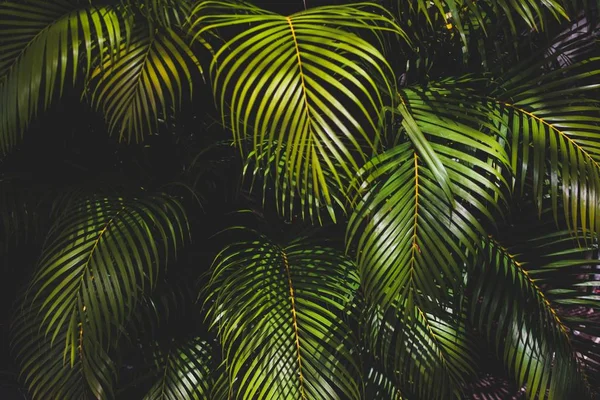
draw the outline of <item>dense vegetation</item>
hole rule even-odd
[[[433,399],[470,398],[476,390],[493,394],[482,378],[507,379],[514,390],[523,389],[528,398],[579,399],[598,397],[600,381],[600,325],[596,273],[600,222],[600,58],[595,0],[423,0],[254,2],[173,0],[13,0],[0,2],[0,269],[2,276],[0,397],[47,399]]]

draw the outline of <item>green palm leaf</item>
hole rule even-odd
[[[459,105],[446,100],[435,101],[437,97],[443,98],[443,92],[436,90],[426,91],[402,90],[404,110],[399,111],[404,118],[403,125],[411,142],[399,144],[368,162],[361,172],[357,205],[350,219],[347,230],[348,244],[356,244],[361,280],[368,300],[387,309],[397,297],[416,299],[423,294],[443,300],[451,287],[456,289],[462,280],[463,266],[469,254],[474,254],[480,236],[485,235],[480,216],[493,222],[496,215],[502,215],[501,203],[506,201],[507,184],[501,174],[502,168],[508,161],[497,137],[501,134],[491,129],[482,130],[472,127],[474,122],[485,121],[486,114],[478,115],[476,111],[462,116],[453,112]],[[479,152],[489,160],[485,162],[474,156]],[[397,141],[406,141],[400,130]],[[452,202],[447,192],[454,194],[456,201]],[[413,304],[409,303],[407,309],[413,309]]]
[[[497,98],[491,107],[496,109],[503,124],[510,129],[511,168],[515,179],[514,184],[523,193],[526,179],[532,179],[533,195],[540,213],[548,182],[555,220],[559,220],[559,202],[562,202],[562,213],[571,231],[589,231],[592,235],[600,231],[600,156],[600,103],[597,99],[598,89],[596,78],[600,71],[598,58],[591,58],[568,67],[545,73],[539,63],[525,69],[521,68],[495,91]]]
[[[187,399],[201,400],[209,398],[213,385],[212,379],[211,348],[209,344],[199,338],[195,338],[186,343],[163,350],[157,350],[156,363],[160,373],[159,378],[145,396],[143,400],[172,400]]]
[[[22,2],[0,2],[0,151],[5,154],[14,146],[27,127],[31,119],[36,116],[39,110],[47,108],[53,98],[62,93],[67,81],[67,75],[75,82],[81,68],[88,73],[92,66],[93,55],[112,57],[126,36],[130,28],[127,18],[109,6],[98,7],[74,0],[59,0],[50,2],[39,0],[27,0]]]
[[[186,43],[171,28],[164,28],[156,32],[141,28],[135,31],[127,44],[122,46],[118,58],[106,56],[102,66],[95,69],[91,76],[93,87],[91,94],[91,103],[105,114],[110,132],[118,132],[120,139],[141,141],[144,133],[156,131],[159,117],[163,118],[172,114],[172,110],[180,106],[183,93],[187,87],[191,95],[193,87],[192,81],[194,70],[202,72],[199,62]]]
[[[409,317],[393,310],[406,308],[403,306],[397,305],[386,312],[377,311],[370,317],[368,342],[373,349],[373,354],[381,361],[387,376],[402,393],[409,398],[438,399],[452,398],[461,391],[467,379],[473,378],[478,360],[478,347],[474,338],[467,328],[465,313],[455,312],[450,308],[442,309],[437,307],[431,313],[420,307],[407,313]]]
[[[143,292],[146,284],[154,285],[161,261],[172,255],[184,239],[186,228],[185,214],[177,201],[161,194],[129,199],[96,196],[84,198],[70,203],[68,211],[59,219],[49,233],[43,253],[23,307],[35,311],[35,323],[28,321],[18,322],[23,327],[16,333],[35,344],[38,336],[42,334],[45,344],[61,350],[62,357],[49,364],[32,363],[34,358],[49,349],[35,345],[31,353],[25,358],[24,373],[35,373],[34,382],[29,385],[34,388],[39,380],[50,379],[54,363],[64,363],[67,369],[82,364],[90,388],[95,392],[106,392],[112,386],[99,364],[106,364],[105,350],[115,343],[118,329],[125,321]]]
[[[344,6],[318,7],[286,17],[269,12],[248,4],[206,0],[196,7],[192,27],[199,38],[218,29],[248,27],[217,48],[211,67],[215,97],[235,140],[242,149],[247,140],[259,161],[271,161],[271,154],[275,155],[273,170],[288,181],[288,189],[299,191],[308,203],[327,205],[333,218],[331,188],[325,176],[329,173],[339,187],[346,187],[347,179],[357,170],[367,151],[376,148],[378,141],[378,117],[393,86],[393,74],[378,48],[356,32],[372,35],[377,42],[386,31],[405,37],[404,33],[390,18],[386,10],[374,4],[360,3]]]
[[[491,239],[486,245],[484,267],[480,273],[475,274],[472,288],[471,318],[492,343],[519,385],[526,386],[530,398],[545,398],[547,390],[552,398],[572,398],[578,392],[581,397],[589,387],[579,365],[582,360],[580,350],[573,347],[567,323],[568,319],[563,319],[557,306],[563,301],[577,302],[577,298],[585,299],[585,294],[572,290],[564,290],[564,282],[568,275],[561,271],[557,288],[549,289],[540,277],[552,272],[561,267],[568,270],[584,263],[589,264],[589,260],[576,260],[571,252],[557,251],[556,255],[561,261],[553,265],[526,265],[519,262],[517,257]],[[549,236],[553,240],[541,242],[547,246],[556,246],[568,240],[572,249],[573,239],[568,233]],[[540,242],[531,242],[528,252],[540,251]],[[591,352],[596,360],[598,355],[596,350]]]
[[[358,368],[348,346],[352,344],[349,327],[340,318],[353,298],[358,285],[355,269],[352,262],[334,250],[300,242],[281,247],[261,236],[249,241],[235,243],[225,248],[217,257],[208,291],[209,315],[212,324],[216,327],[223,346],[231,390],[230,398],[280,399],[295,398],[324,399],[359,398],[359,389],[356,379]]]
[[[136,10],[151,22],[157,23],[165,27],[182,27],[192,8],[192,1],[188,0],[121,0],[121,3]]]
[[[44,333],[40,304],[31,304],[25,301],[11,328],[11,347],[13,355],[18,362],[23,381],[33,399],[63,398],[67,399],[86,398],[91,394],[98,399],[106,399],[113,398],[113,387],[116,380],[116,370],[112,361],[101,346],[91,338],[87,336],[81,336],[78,341],[78,358],[72,365],[64,359],[64,344],[67,338],[67,327],[62,327],[52,343],[52,337]]]

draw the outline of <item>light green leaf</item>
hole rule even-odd
[[[216,49],[211,68],[215,97],[226,125],[232,130],[235,141],[243,152],[249,147],[259,161],[271,161],[274,153],[273,171],[288,181],[289,199],[292,191],[299,192],[317,211],[320,205],[326,205],[329,213],[335,221],[331,184],[327,176],[339,187],[344,188],[365,158],[379,143],[378,119],[392,92],[393,74],[382,53],[368,38],[378,43],[384,33],[392,33],[406,39],[404,32],[393,22],[385,8],[367,3],[312,8],[286,17],[266,11],[246,3],[217,1],[203,1],[195,8],[192,28],[198,38],[225,28],[245,28]]]
[[[106,57],[102,66],[95,69],[91,76],[92,81],[91,100],[93,105],[105,114],[110,132],[119,134],[119,140],[142,141],[144,133],[156,132],[159,118],[165,118],[181,105],[182,96],[186,89],[191,94],[193,90],[193,71],[203,72],[199,62],[188,46],[175,32],[167,27],[154,33],[142,28],[133,32],[129,43],[121,47],[118,58]]]

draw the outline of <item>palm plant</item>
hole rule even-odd
[[[272,11],[261,2],[168,0],[27,0],[0,2],[0,255],[7,284],[2,329],[14,365],[7,362],[0,377],[32,398],[263,399],[427,399],[468,398],[481,377],[481,366],[488,363],[531,399],[596,398],[600,382],[600,324],[596,274],[600,225],[600,57],[597,45],[597,2],[573,0],[462,0],[353,2],[341,5],[302,2]],[[47,131],[52,124],[67,132],[54,136]]]

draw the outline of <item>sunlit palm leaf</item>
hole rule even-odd
[[[498,97],[494,106],[503,122],[510,130],[511,166],[515,179],[514,185],[523,192],[526,179],[532,179],[533,195],[540,213],[546,182],[550,184],[550,196],[555,219],[559,220],[559,200],[562,200],[562,212],[570,229],[588,231],[593,234],[600,231],[600,103],[597,99],[599,86],[596,82],[600,69],[600,59],[594,58],[544,74],[540,64],[524,69],[518,69],[495,93]]]
[[[209,399],[213,384],[211,356],[211,346],[200,338],[196,338],[179,346],[158,351],[156,362],[160,372],[159,378],[146,395],[143,400],[177,400],[181,399],[200,400]]]
[[[165,118],[180,106],[183,93],[187,90],[191,94],[193,87],[193,73],[202,72],[199,62],[186,43],[169,27],[154,32],[142,27],[134,32],[127,46],[121,48],[119,58],[106,57],[102,66],[95,69],[91,76],[94,87],[91,96],[92,104],[105,114],[110,132],[118,133],[120,139],[141,141],[144,134],[156,131],[159,117]]]
[[[530,398],[545,398],[547,390],[555,398],[571,398],[578,393],[580,397],[585,393],[586,379],[578,365],[578,361],[565,320],[561,317],[557,305],[561,302],[548,295],[553,291],[541,288],[544,282],[538,279],[539,275],[547,272],[555,266],[526,266],[518,261],[516,257],[493,241],[489,241],[484,250],[485,259],[483,267],[475,276],[472,288],[471,318],[492,343],[520,387],[525,385]],[[572,254],[561,252],[562,267],[581,265],[583,261],[567,260]],[[572,236],[566,235],[569,241],[573,244]],[[566,278],[562,274],[560,282]]]
[[[275,14],[248,4],[206,0],[196,7],[192,25],[197,37],[222,29],[244,27],[243,31],[238,33],[217,49],[211,67],[215,96],[226,123],[232,131],[236,142],[244,149],[246,138],[261,161],[271,161],[271,154],[275,155],[273,170],[288,180],[288,189],[299,191],[308,203],[327,205],[333,218],[331,190],[326,178],[328,172],[339,187],[346,187],[345,177],[352,176],[367,153],[378,144],[378,117],[393,86],[393,74],[379,49],[358,33],[371,35],[376,42],[388,31],[404,37],[404,33],[390,18],[386,10],[374,4],[360,3],[342,6],[313,8],[287,17]],[[280,166],[281,158],[286,164]]]
[[[252,241],[235,243],[225,248],[216,259],[209,289],[210,320],[217,327],[219,337],[223,345],[233,398],[278,399],[296,398],[325,399],[359,398],[359,388],[355,378],[359,372],[350,350],[352,344],[349,327],[340,319],[344,310],[352,300],[358,285],[356,272],[352,262],[333,249],[316,246],[310,243],[293,243],[282,248],[261,236]]]
[[[41,0],[28,0],[21,2],[0,2],[0,152],[5,153],[15,145],[33,117],[42,109],[47,108],[52,99],[62,93],[68,79],[76,80],[80,69],[89,72],[94,54],[113,56],[130,28],[128,20],[125,16],[109,6],[98,7],[74,0],[59,0],[50,2]]]
[[[507,152],[502,146],[507,129],[496,121],[496,115],[484,106],[464,84],[458,79],[428,85],[426,89],[416,87],[400,90],[401,101],[409,108],[404,112],[403,125],[418,153],[435,176],[445,193],[456,193],[458,199],[464,204],[472,205],[471,212],[477,213],[480,221],[493,224],[504,218],[509,201],[510,186],[506,178],[509,161]],[[411,128],[406,121],[409,116],[415,121]],[[425,151],[419,142],[423,142],[429,149]],[[477,81],[469,77],[464,77],[464,81]],[[416,137],[420,131],[421,137]]]
[[[363,169],[358,181],[362,184],[358,203],[350,219],[347,232],[349,245],[355,241],[362,282],[367,298],[387,309],[397,297],[416,299],[423,294],[443,300],[450,288],[456,289],[462,280],[463,266],[469,254],[473,254],[480,236],[485,234],[479,216],[493,222],[502,209],[496,203],[506,201],[507,185],[498,169],[507,163],[506,156],[498,140],[499,133],[489,127],[484,131],[474,129],[472,119],[486,121],[483,117],[475,118],[477,113],[452,115],[453,109],[461,105],[447,101],[436,101],[436,97],[443,98],[443,93],[436,91],[419,91],[415,90],[402,91],[405,104],[403,127],[411,141],[401,144],[372,159]],[[485,162],[474,156],[479,152],[489,161]],[[406,141],[400,130],[397,141]],[[456,201],[452,201],[447,192],[454,195]],[[410,311],[414,304],[406,304]]]

